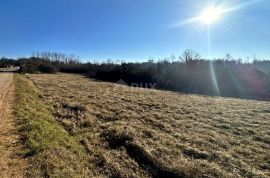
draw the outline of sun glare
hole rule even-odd
[[[227,14],[234,11],[238,11],[245,8],[246,7],[254,5],[252,4],[257,4],[264,0],[251,0],[247,2],[239,3],[226,3],[224,2],[229,2],[224,0],[223,3],[219,4],[215,4],[211,3],[206,6],[206,7],[201,13],[196,16],[186,19],[183,20],[173,25],[172,24],[172,28],[176,28],[183,25],[194,23],[196,24],[200,23],[200,25],[205,26],[207,25],[208,26],[220,20],[221,20],[222,17]]]
[[[218,8],[211,6],[210,6],[201,13],[200,18],[201,22],[203,22],[205,24],[211,24],[217,21],[221,18],[222,11]]]

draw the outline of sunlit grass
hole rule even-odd
[[[25,156],[30,158],[30,166],[27,177],[76,177],[85,175],[90,176],[89,165],[87,165],[88,158],[87,157],[85,151],[81,145],[61,127],[53,117],[50,111],[50,106],[46,105],[42,100],[42,96],[33,84],[32,82],[27,79],[22,75],[15,75],[16,99],[15,107],[16,115],[22,127],[21,131],[24,142],[28,148],[25,152]]]
[[[88,152],[91,164],[96,167],[96,175],[103,176],[132,177],[148,177],[160,175],[187,177],[199,177],[203,175],[210,177],[265,177],[270,176],[269,152],[270,146],[269,119],[270,115],[268,102],[263,102],[215,97],[205,97],[194,95],[186,95],[149,89],[132,88],[115,84],[94,81],[78,75],[56,74],[58,75],[28,75],[42,91],[46,102],[54,106],[53,112],[56,120],[61,123],[69,134],[78,138],[82,138],[81,143]]]

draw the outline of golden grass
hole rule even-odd
[[[32,83],[23,76],[18,74],[19,75],[15,75],[15,84],[16,90],[15,94],[16,98],[15,107],[15,113],[21,125],[21,129],[22,139],[24,140],[28,150],[25,150],[25,156],[29,157],[30,166],[26,177],[86,177],[91,176],[92,172],[91,173],[92,168],[88,166],[88,160],[85,150],[82,145],[78,143],[76,139],[70,136],[67,131],[65,131],[53,117],[50,111],[50,106],[46,105],[42,100],[42,97],[39,92]]]
[[[186,95],[170,92],[146,89],[133,88],[115,84],[95,81],[78,75],[61,74],[51,75],[42,74],[38,75],[27,75],[41,91],[43,98],[47,105],[54,106],[51,110],[55,118],[69,134],[84,146],[94,176],[117,177],[204,177],[270,177],[270,102],[264,102],[216,97],[206,97],[194,95]]]

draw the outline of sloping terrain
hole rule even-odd
[[[42,99],[49,105],[53,106],[51,110],[55,118],[65,130],[81,144],[86,150],[92,170],[94,176],[117,177],[270,177],[270,168],[270,102],[264,102],[216,97],[206,97],[194,95],[186,95],[170,92],[147,89],[134,88],[110,83],[94,81],[79,75],[58,74],[54,75],[27,75],[42,93]]]
[[[13,74],[9,73],[0,73],[0,177],[23,177],[25,173],[26,167],[26,162],[20,154],[23,150],[22,145],[18,142],[20,141],[19,137],[18,126],[14,118],[12,110],[13,109],[14,97]]]

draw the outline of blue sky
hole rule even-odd
[[[149,57],[161,58],[162,57],[169,57],[172,53],[179,57],[185,49],[193,49],[199,53],[204,57],[208,57],[207,28],[199,22],[195,22],[186,24],[181,24],[181,22],[196,16],[200,15],[201,11],[208,6],[210,0],[0,0],[0,56],[15,57],[29,56],[34,51],[52,51],[78,55],[85,60],[105,60],[109,58],[116,60],[136,61],[148,60]],[[265,59],[270,59],[270,0],[217,0],[213,3],[217,5],[222,4],[227,8],[239,7],[236,10],[223,14],[219,21],[211,25],[211,49],[213,57],[223,57],[226,53],[230,53],[236,57],[256,56]]]

